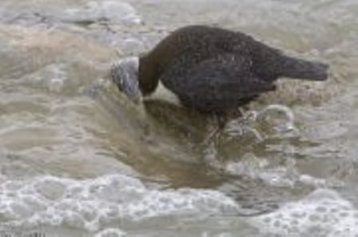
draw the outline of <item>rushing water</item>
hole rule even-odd
[[[1,0],[0,6],[0,236],[107,236],[226,236],[358,236],[358,230],[358,165],[358,2],[354,0],[285,1],[281,0],[127,0],[39,0]],[[108,79],[108,68],[121,58],[145,52],[173,29],[187,24],[210,24],[245,32],[292,55],[319,60],[331,65],[331,73],[328,81],[323,83],[280,80],[279,91],[260,97],[241,118],[231,121],[224,133],[212,144],[202,143],[211,124],[206,118],[177,106],[163,90],[142,105],[134,105],[118,91]]]

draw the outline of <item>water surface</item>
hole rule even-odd
[[[0,233],[14,235],[40,233],[45,236],[287,236],[356,236],[358,232],[357,194],[358,90],[358,3],[353,0],[288,1],[216,0],[130,0],[126,1],[110,0],[99,1],[79,0],[24,1],[4,0],[0,4],[0,182]],[[133,104],[115,88],[108,79],[108,71],[111,65],[120,59],[147,51],[166,35],[177,28],[189,24],[208,24],[245,32],[292,55],[328,63],[332,69],[329,80],[323,83],[279,80],[279,91],[267,94],[251,105],[244,117],[232,121],[214,144],[206,145],[202,143],[211,125],[207,118],[179,107],[160,89],[157,97],[138,106]]]

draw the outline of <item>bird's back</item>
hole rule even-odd
[[[147,63],[152,65],[157,68],[156,77],[160,77],[163,72],[174,64],[178,64],[178,60],[189,61],[193,64],[216,56],[220,54],[229,53],[234,51],[241,54],[249,54],[253,45],[259,43],[251,37],[244,34],[214,27],[204,26],[187,26],[179,29],[173,32],[152,49],[148,54],[144,56]]]
[[[188,67],[192,67],[201,62],[222,54],[233,53],[242,56],[247,60],[253,61],[252,54],[261,54],[260,51],[266,52],[271,50],[276,53],[275,51],[245,34],[215,27],[196,25],[181,28],[173,32],[161,41],[150,51],[145,55],[140,58],[139,74],[139,78],[141,90],[144,95],[152,93],[157,86],[159,79],[165,84],[165,79],[176,80],[172,77],[162,77],[162,75],[170,70],[175,73],[175,77],[183,76],[186,72]]]

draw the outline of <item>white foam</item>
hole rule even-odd
[[[263,232],[268,233],[277,234],[281,236],[314,236],[337,237],[343,237],[358,236],[358,212],[351,203],[343,198],[335,191],[328,189],[317,189],[301,201],[288,203],[275,212],[251,218],[252,223]]]
[[[249,179],[255,179],[265,183],[271,186],[285,188],[293,188],[299,185],[305,185],[317,188],[330,187],[342,187],[344,184],[340,181],[333,178],[321,179],[323,178],[314,177],[307,174],[302,174],[296,167],[296,163],[295,159],[287,157],[284,163],[276,164],[268,158],[267,159],[260,157],[261,158],[256,157],[253,153],[246,153],[237,161],[230,161],[226,163],[224,168],[226,172],[232,175],[243,176],[251,177]]]
[[[137,221],[149,218],[153,218],[173,215],[178,216],[197,216],[216,214],[235,214],[240,207],[231,199],[218,191],[188,189],[170,190],[154,190],[146,188],[139,180],[122,175],[109,175],[93,179],[80,181],[71,179],[66,179],[49,176],[39,177],[26,181],[8,181],[0,185],[0,214],[2,218],[2,224],[11,227],[33,228],[41,225],[50,226],[67,226],[93,232],[99,231],[111,223],[120,223],[124,220],[129,221]],[[118,232],[108,231],[98,236],[121,236]]]
[[[146,50],[143,42],[140,39],[132,37],[129,37],[127,38],[120,40],[119,41],[120,42],[118,46],[117,45],[113,45],[117,47],[115,48],[120,48],[123,54],[128,55],[139,55]],[[118,40],[117,37],[114,41],[114,43],[118,42]]]
[[[110,228],[106,229],[96,234],[95,237],[120,237],[127,236],[125,235],[127,234],[122,231],[118,229],[117,229]]]
[[[104,19],[113,23],[121,23],[138,24],[142,22],[142,20],[133,7],[129,4],[121,1],[116,1],[107,0],[103,1],[91,1],[84,5],[77,8],[73,8],[65,10],[62,17],[66,20],[73,21],[82,21],[93,20],[95,21]]]

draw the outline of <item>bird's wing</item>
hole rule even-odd
[[[177,77],[169,72],[170,76],[161,78],[163,84],[179,96],[181,100],[191,106],[204,110],[218,110],[233,107],[247,103],[247,99],[258,95],[264,92],[270,91],[275,89],[274,85],[259,78],[255,75],[251,68],[251,62],[250,58],[232,54],[224,54],[191,66],[186,65],[180,68],[181,65],[176,65],[175,70],[179,70],[187,72]]]

